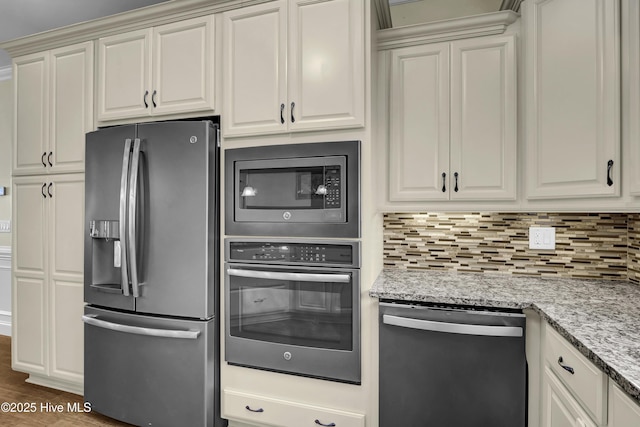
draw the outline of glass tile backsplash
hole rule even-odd
[[[384,217],[384,268],[455,270],[471,272],[493,272],[537,276],[552,276],[624,280],[640,283],[640,214],[614,213],[386,213]],[[556,250],[529,250],[529,230],[530,226],[556,227]]]

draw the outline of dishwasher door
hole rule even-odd
[[[380,302],[380,368],[379,398],[380,427],[408,426],[417,427],[525,427],[527,423],[527,367],[525,353],[525,314],[412,305],[392,302]]]

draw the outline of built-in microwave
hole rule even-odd
[[[227,235],[325,237],[360,237],[360,196],[359,191],[360,141],[341,141],[334,142],[292,144],[230,149],[225,150],[225,202],[226,208],[225,231]]]

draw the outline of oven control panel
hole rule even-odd
[[[357,249],[359,242],[353,242],[339,243],[317,242],[265,241],[239,241],[227,239],[227,261],[233,261],[286,264],[293,265],[325,265],[358,266],[359,262]]]

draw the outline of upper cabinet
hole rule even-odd
[[[86,42],[62,48],[15,58],[13,65],[15,106],[14,129],[13,175],[77,172],[84,172],[84,135],[93,129],[93,42]]]
[[[360,127],[364,125],[364,78],[364,5],[362,0],[280,0],[223,13],[224,28],[223,73],[225,92],[222,130],[225,136],[251,135],[337,128]]]
[[[624,0],[621,6],[622,27],[623,31],[622,44],[623,53],[622,58],[623,69],[622,88],[622,97],[623,113],[622,122],[624,127],[623,138],[629,148],[630,162],[628,166],[631,175],[629,188],[631,193],[636,196],[640,196],[640,81],[638,77],[640,73],[640,1]]]
[[[527,197],[531,199],[612,196],[620,195],[620,109],[619,0],[526,0],[522,12],[525,38],[525,127],[527,182]]]
[[[117,120],[175,114],[214,111],[214,77],[213,73],[214,37],[214,23],[213,16],[206,16],[141,30],[134,31],[98,39],[98,71],[97,76],[98,122]]]
[[[390,82],[389,164],[388,177],[390,201],[464,200],[511,200],[516,198],[516,63],[514,34],[404,47],[395,49],[390,54],[391,61]]]

